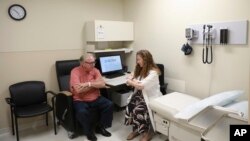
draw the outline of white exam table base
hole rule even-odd
[[[160,99],[156,99],[153,103],[149,103],[154,115],[154,119],[157,131],[167,136],[169,136],[169,140],[172,141],[200,141],[200,135],[203,130],[190,130],[190,127],[187,125],[179,124],[177,119],[173,116],[189,105],[199,101],[201,100],[197,98],[189,95],[176,92],[162,96]]]
[[[205,130],[204,129],[200,129],[189,125],[184,123],[178,123],[177,121],[166,119],[168,118],[163,118],[162,116],[157,114],[158,113],[154,113],[154,119],[156,127],[156,131],[157,131],[169,137],[169,141],[200,141],[201,137],[201,133]]]
[[[168,139],[169,137],[169,141],[200,141],[201,139],[201,132],[203,131],[196,130],[179,123],[173,121],[173,123],[171,120],[170,124],[169,133]]]

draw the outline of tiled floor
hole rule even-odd
[[[86,136],[83,135],[73,139],[69,139],[67,133],[64,128],[60,126],[58,129],[58,133],[59,134],[55,135],[54,134],[53,126],[42,126],[44,127],[39,127],[39,129],[33,129],[35,128],[20,131],[19,133],[20,137],[20,141],[88,141],[86,137]],[[121,112],[114,112],[114,118],[112,127],[107,130],[112,133],[112,137],[103,137],[102,135],[98,134],[97,135],[98,140],[101,141],[126,141],[126,136],[130,133],[132,128],[130,126],[126,126],[122,123],[124,123],[124,111],[119,111]],[[15,136],[8,134],[3,134],[1,135],[0,136],[0,141],[16,141],[16,136]],[[153,138],[152,141],[162,141],[166,140],[166,136],[160,134],[156,134]],[[140,137],[139,135],[137,138],[133,139],[133,141],[139,141]]]

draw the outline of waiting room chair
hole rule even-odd
[[[9,86],[10,96],[10,98],[5,98],[6,102],[10,105],[11,116],[12,126],[12,132],[14,136],[15,134],[14,127],[16,130],[16,137],[17,141],[19,141],[18,122],[18,118],[25,118],[37,116],[45,114],[46,116],[46,124],[48,127],[48,114],[51,110],[53,113],[54,133],[57,134],[55,122],[54,106],[52,103],[52,106],[48,104],[47,98],[47,94],[52,94],[52,100],[55,95],[56,94],[51,91],[45,91],[45,86],[44,82],[40,81],[23,81],[25,82],[20,82]]]
[[[56,61],[56,70],[58,83],[60,92],[57,94],[56,99],[55,105],[56,109],[56,116],[58,120],[58,123],[64,127],[67,131],[68,133],[68,137],[71,139],[75,137],[80,134],[84,134],[83,133],[82,127],[75,117],[74,109],[73,104],[73,100],[72,93],[70,93],[69,83],[71,70],[75,67],[79,66],[80,64],[79,60],[63,60],[59,61]],[[98,114],[99,116],[97,109],[91,109],[93,118],[93,125],[98,119]]]
[[[164,96],[166,94],[167,86],[169,84],[165,83],[164,78],[165,80],[164,75],[164,65],[162,64],[156,64],[160,70],[161,71],[161,75],[159,75],[160,86],[160,90]]]

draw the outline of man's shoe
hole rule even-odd
[[[87,139],[91,141],[97,141],[97,138],[94,133],[91,133],[87,135]]]
[[[102,134],[102,135],[106,137],[110,137],[111,135],[112,134],[105,129],[106,128],[100,127],[96,129],[96,133]]]

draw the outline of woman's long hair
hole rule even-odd
[[[140,56],[143,60],[143,65],[141,68],[140,66],[137,62],[136,64],[134,74],[134,78],[139,78],[137,77],[144,78],[148,75],[150,70],[156,70],[159,76],[161,73],[159,69],[156,64],[155,64],[151,53],[147,50],[141,50],[136,53],[136,56]]]

